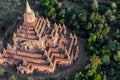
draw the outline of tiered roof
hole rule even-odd
[[[7,45],[7,47],[3,52],[0,58],[0,64],[4,66],[12,66],[14,65],[17,69],[18,72],[29,74],[34,72],[36,70],[41,72],[52,73],[56,70],[56,66],[70,66],[74,60],[78,57],[79,49],[78,45],[77,36],[74,34],[67,32],[65,25],[57,25],[55,22],[54,26],[51,25],[48,19],[44,19],[43,17],[37,18],[35,17],[34,12],[29,6],[28,1],[29,0],[26,0],[26,7],[27,7],[26,11],[24,15],[24,21],[22,25],[20,25],[16,32],[13,36],[13,40],[12,38],[14,44],[11,43]]]

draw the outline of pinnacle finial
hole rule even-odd
[[[31,12],[31,9],[29,5],[28,0],[26,0],[26,11],[27,13]]]

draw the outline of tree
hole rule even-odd
[[[109,75],[111,76],[115,75],[115,69],[113,68],[112,67],[109,71]]]
[[[117,29],[115,33],[114,32],[114,37],[120,39],[120,29]]]
[[[97,51],[93,45],[93,43],[88,41],[86,43],[86,50],[91,53],[93,53],[97,52]]]
[[[87,75],[89,76],[93,76],[95,74],[98,67],[98,66],[102,64],[101,59],[100,60],[99,56],[97,56],[94,54],[90,59],[90,65],[89,63],[86,67],[86,70],[88,70]]]
[[[20,4],[20,0],[15,0],[17,4],[17,6],[20,6],[21,2]]]
[[[87,28],[87,30],[92,29],[92,23],[90,22],[88,22],[87,26],[86,30]]]
[[[103,55],[101,59],[103,64],[108,65],[110,64],[110,57],[107,55]]]
[[[103,76],[99,73],[97,73],[94,75],[94,79],[92,80],[103,80],[102,77]]]
[[[117,7],[117,6],[116,2],[112,2],[111,5],[112,9],[116,9]]]
[[[99,7],[98,1],[97,0],[93,0],[92,6],[92,10],[95,12],[97,12]]]
[[[103,46],[100,50],[99,52],[103,55],[109,55],[110,57],[111,53],[110,49],[105,46]]]
[[[120,61],[120,51],[118,51],[117,54],[114,55],[114,60],[116,61]]]
[[[104,26],[106,27],[102,28],[101,34],[101,38],[105,37],[109,32],[110,30],[110,26],[109,28],[108,24],[104,24]]]
[[[18,80],[17,76],[13,75],[10,77],[10,80]]]
[[[28,80],[35,80],[31,77],[28,77]]]
[[[120,69],[120,62],[117,62],[117,68]]]
[[[61,8],[62,7],[62,3],[60,2],[57,3],[57,8]]]
[[[116,47],[116,42],[111,40],[110,39],[106,45],[107,48],[113,51],[115,51]]]
[[[56,17],[56,11],[54,7],[51,7],[49,11],[47,13],[47,17],[48,17],[52,20],[54,20]]]
[[[70,77],[66,76],[68,77],[65,77],[65,80],[71,80]]]
[[[112,10],[108,9],[105,13],[105,14],[107,17],[112,15]]]
[[[7,73],[8,72],[4,69],[0,68],[0,74],[1,76],[5,76]]]
[[[45,80],[54,80],[56,79],[50,77]]]
[[[60,24],[65,24],[65,19],[60,19],[59,23],[60,21]]]
[[[88,39],[89,42],[95,42],[97,38],[97,37],[94,33],[90,33],[90,37]]]
[[[77,17],[78,21],[81,22],[86,22],[87,21],[87,17],[86,13],[79,13]]]
[[[81,72],[76,73],[74,76],[74,80],[88,80],[88,77],[80,71]]]

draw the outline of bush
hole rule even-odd
[[[6,76],[7,72],[5,69],[0,69],[0,75],[2,76]]]
[[[10,80],[18,80],[17,76],[13,75],[10,77]]]
[[[109,71],[109,75],[111,76],[115,75],[115,69],[113,68],[112,67]]]
[[[50,77],[45,80],[54,80],[56,79]]]
[[[28,80],[35,80],[31,77],[28,77]]]
[[[106,65],[109,65],[110,63],[110,57],[107,55],[103,55],[101,59],[102,59],[102,63]]]

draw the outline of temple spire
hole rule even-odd
[[[26,12],[29,13],[32,11],[29,5],[28,0],[26,0]]]
[[[29,0],[26,0],[26,10],[24,14],[24,22],[31,23],[33,23],[35,20],[35,16],[34,12],[30,7],[28,1]]]

